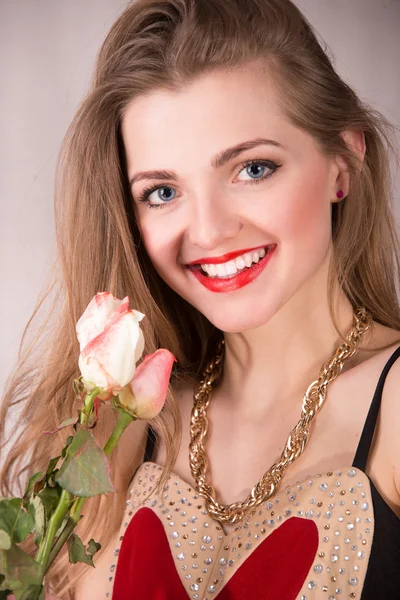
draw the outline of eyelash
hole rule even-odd
[[[254,159],[255,160],[249,160],[242,164],[239,173],[243,170],[250,166],[256,165],[260,165],[272,169],[272,172],[264,176],[257,179],[245,181],[244,184],[255,184],[260,183],[273,175],[282,165],[269,160],[262,159],[258,160]],[[143,189],[138,199],[139,203],[143,203],[152,209],[164,208],[170,204],[170,202],[168,202],[157,204],[152,204],[149,200],[149,196],[155,191],[164,187],[171,187],[173,186],[166,185],[162,186],[158,185],[154,185]]]

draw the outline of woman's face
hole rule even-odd
[[[331,203],[336,200],[338,165],[320,153],[312,137],[289,123],[279,111],[273,84],[256,65],[244,69],[217,71],[200,77],[179,92],[159,91],[134,99],[127,108],[122,124],[122,133],[126,150],[128,174],[139,228],[148,254],[158,273],[169,286],[206,316],[214,325],[226,332],[244,331],[265,324],[289,301],[309,302],[319,298],[326,281],[326,272],[331,246]]]

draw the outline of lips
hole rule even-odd
[[[262,248],[266,249],[273,244],[267,244],[249,248],[230,252],[218,257],[208,257],[200,258],[185,265],[190,268],[194,266],[198,266],[201,264],[220,264],[234,259],[237,257],[247,253],[256,251],[262,249]]]
[[[204,273],[199,264],[194,265],[189,267],[190,272],[201,285],[210,291],[215,292],[233,292],[253,282],[265,269],[274,254],[277,247],[276,244],[272,246],[267,246],[268,250],[263,258],[259,262],[254,264],[250,267],[238,272],[236,275],[225,277],[210,277]]]

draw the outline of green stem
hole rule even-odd
[[[119,415],[117,423],[113,431],[104,448],[104,453],[109,457],[122,434],[130,423],[136,419],[136,418],[124,410],[118,408]]]
[[[80,519],[81,519],[81,515],[80,512],[84,502],[87,499],[84,497],[80,497],[75,500],[75,501],[71,509],[71,513],[70,515],[72,520],[77,524]]]
[[[50,519],[46,534],[40,544],[35,560],[43,566],[43,573],[47,572],[53,562],[61,549],[73,531],[81,517],[80,512],[86,497],[77,497],[70,508],[73,495],[63,489],[56,509]],[[104,454],[109,457],[122,434],[131,422],[137,419],[123,409],[118,409],[119,417],[114,429],[104,448]],[[98,387],[90,393],[85,396],[84,407],[81,412],[80,421],[83,425],[92,409],[94,400],[98,392]],[[71,507],[68,521],[54,544],[54,539],[57,531],[62,523],[65,516]]]
[[[96,387],[90,392],[85,395],[84,406],[80,414],[80,424],[85,425],[88,419],[93,408],[94,401],[100,389],[100,388]]]
[[[42,565],[44,572],[47,570],[47,563],[52,547],[53,541],[57,531],[61,525],[66,514],[67,514],[72,497],[70,493],[65,490],[62,490],[58,504],[54,512],[50,518],[48,527],[46,533],[39,546],[37,554],[35,558],[36,562]]]
[[[46,572],[48,571],[58,554],[69,537],[73,531],[77,523],[72,519],[70,517],[67,523],[60,535],[53,545],[51,549],[47,563]]]
[[[86,499],[85,497],[79,497],[75,499],[75,500],[71,508],[70,515],[68,521],[65,526],[60,535],[52,547],[47,563],[46,572],[50,567],[65,543],[68,539],[78,523],[82,516],[80,513],[83,504]]]

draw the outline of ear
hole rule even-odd
[[[347,146],[351,148],[359,157],[360,161],[363,161],[366,149],[365,136],[363,130],[347,130],[340,133],[345,142]]]
[[[341,135],[348,147],[359,157],[360,161],[363,161],[365,156],[366,146],[364,132],[361,130],[346,130],[341,133]],[[345,161],[341,156],[337,156],[335,161],[337,169],[336,181],[335,182],[335,198],[332,202],[338,202],[341,200],[336,197],[336,192],[341,189],[343,192],[343,199],[346,198],[349,192],[350,180],[347,163]]]

